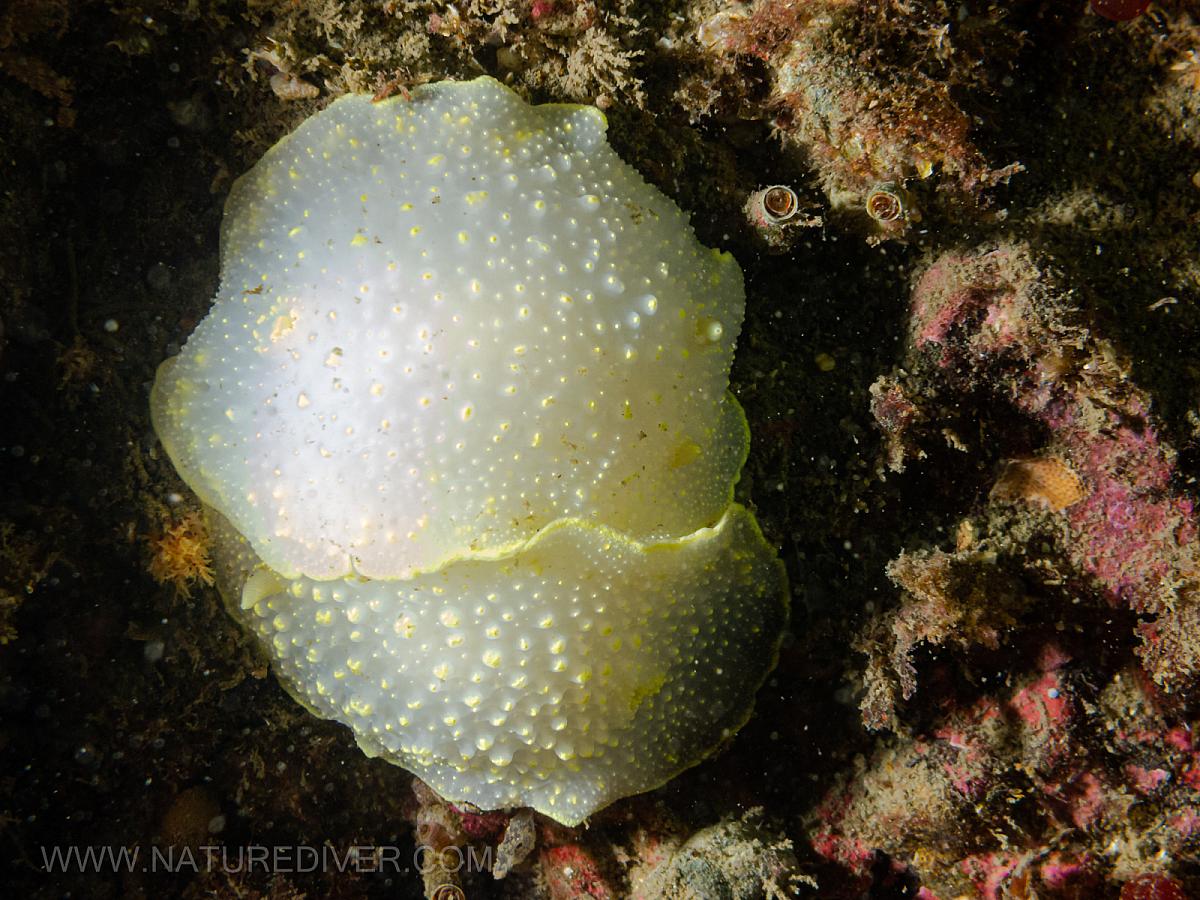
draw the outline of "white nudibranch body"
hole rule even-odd
[[[278,143],[235,186],[225,207],[219,296],[182,351],[160,368],[151,401],[155,429],[180,473],[210,510],[220,584],[235,617],[261,637],[286,688],[315,713],[350,725],[363,750],[406,767],[448,799],[490,808],[528,806],[570,825],[619,797],[654,788],[702,758],[747,719],[755,691],[773,665],[787,614],[782,568],[749,512],[731,500],[749,440],[741,410],[725,388],[744,303],[741,273],[731,256],[701,247],[681,210],[618,158],[606,141],[604,116],[588,106],[529,106],[493,79],[418,87],[409,99],[340,98]]]

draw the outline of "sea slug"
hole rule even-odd
[[[181,352],[161,365],[152,396],[153,424],[177,470],[208,508],[217,580],[233,615],[260,636],[286,689],[316,714],[348,724],[363,750],[411,769],[447,799],[488,809],[528,806],[570,825],[621,797],[653,788],[700,760],[748,718],[754,693],[774,664],[787,615],[784,569],[748,511],[731,499],[749,445],[747,424],[726,383],[745,302],[741,274],[731,256],[700,246],[684,214],[609,148],[604,115],[589,106],[529,105],[493,79],[422,86],[405,98],[342,97],[279,142],[233,187],[223,221],[219,296]]]

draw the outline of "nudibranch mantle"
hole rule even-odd
[[[316,714],[348,724],[363,749],[412,770],[446,798],[488,808],[528,806],[570,825],[620,797],[651,789],[704,757],[748,718],[754,693],[774,664],[787,615],[784,570],[749,512],[731,499],[748,447],[748,427],[726,384],[745,303],[740,270],[732,257],[700,246],[684,214],[610,149],[603,114],[585,106],[529,105],[496,81],[419,86],[408,98],[341,97],[279,142],[235,185],[225,208],[218,298],[179,355],[162,364],[151,396],[154,426],[177,470],[208,508],[220,585],[233,615],[259,635],[287,689]]]

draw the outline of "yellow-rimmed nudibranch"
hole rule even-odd
[[[151,396],[154,425],[173,463],[208,509],[215,575],[233,616],[258,635],[287,690],[315,714],[349,725],[363,749],[415,772],[447,799],[486,809],[529,807],[570,825],[621,797],[651,789],[702,759],[746,721],[757,689],[775,663],[787,615],[785,576],[750,512],[732,500],[749,441],[744,415],[726,388],[745,303],[741,271],[731,256],[699,245],[684,213],[613,153],[600,111],[573,105],[531,106],[493,79],[419,86],[407,97],[338,99],[275,145],[232,189],[222,228],[220,294],[179,355],[162,364]]]

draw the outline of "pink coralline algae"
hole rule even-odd
[[[570,829],[545,821],[539,835],[538,867],[552,900],[608,900],[617,896],[595,852],[586,842],[586,835],[577,829]]]
[[[1145,874],[1137,877],[1125,883],[1121,889],[1120,900],[1188,900],[1189,896],[1175,880],[1160,874]]]
[[[863,887],[881,854],[916,873],[927,898],[1113,898],[1123,883],[1130,897],[1193,887],[1173,866],[1192,855],[1200,829],[1200,754],[1186,702],[1200,675],[1200,545],[1194,501],[1177,472],[1175,453],[1161,436],[1147,395],[1132,382],[1128,367],[1048,270],[1021,244],[1003,244],[977,251],[941,254],[914,281],[904,365],[871,386],[872,410],[884,437],[882,468],[916,479],[935,477],[915,466],[938,441],[985,457],[967,476],[993,482],[972,482],[951,546],[906,550],[887,570],[900,592],[897,604],[878,613],[859,637],[867,660],[862,708],[867,725],[896,731],[854,775],[845,775],[811,817],[812,850],[841,868],[847,881]],[[902,728],[896,705],[919,694],[926,701],[919,731]],[[971,435],[955,418],[963,408],[983,410]]]
[[[921,733],[893,738],[853,775],[844,775],[810,817],[811,850],[842,869],[841,882],[864,890],[884,853],[895,867],[912,867],[929,898],[975,897],[996,900],[1018,897],[1069,900],[1109,896],[1103,885],[1123,881],[1165,859],[1185,857],[1196,824],[1199,793],[1184,777],[1198,762],[1187,725],[1170,724],[1157,707],[1156,687],[1134,670],[1114,673],[1107,683],[1092,687],[1082,675],[1082,661],[1065,661],[1060,647],[1051,645],[1034,656],[1057,667],[1015,679],[1013,686],[949,709]]]
[[[760,807],[729,815],[702,828],[679,820],[663,805],[647,797],[630,798],[623,813],[609,809],[592,820],[591,827],[568,828],[526,809],[482,812],[445,802],[423,783],[414,779],[412,796],[405,813],[412,824],[426,896],[431,900],[471,893],[471,878],[504,879],[513,896],[536,896],[545,900],[614,900],[619,897],[649,900],[671,897],[729,896],[733,900],[760,900],[795,896],[799,885],[815,883],[803,874],[790,840],[780,832],[780,823],[767,821]],[[491,875],[473,870],[464,860],[492,860]]]
[[[502,812],[486,812],[478,813],[465,810],[450,804],[448,808],[458,815],[461,829],[469,840],[476,842],[498,840],[503,834],[510,819],[509,814]]]
[[[1148,671],[1165,687],[1182,687],[1200,674],[1200,544],[1194,499],[1172,487],[1176,454],[1159,436],[1147,396],[1132,384],[1114,349],[1081,323],[1023,247],[1003,246],[974,254],[941,256],[917,282],[911,304],[911,341],[913,349],[935,363],[942,381],[954,392],[986,387],[1015,411],[1045,428],[1049,437],[1043,453],[1063,461],[1085,484],[1085,496],[1063,512],[1070,531],[1063,546],[1075,571],[1113,607],[1128,608],[1140,616],[1141,654]]]

